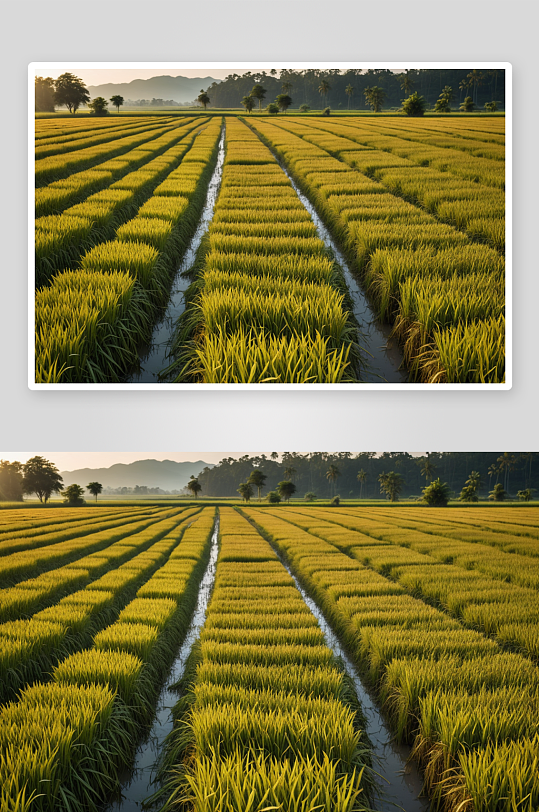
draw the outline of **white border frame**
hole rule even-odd
[[[506,275],[505,279],[506,353],[506,381],[500,384],[345,383],[327,384],[219,384],[168,383],[48,384],[35,382],[35,192],[34,175],[35,118],[34,83],[36,71],[55,69],[75,70],[84,69],[138,69],[179,70],[184,69],[209,71],[219,69],[270,70],[269,64],[254,62],[63,62],[31,62],[28,69],[28,278],[28,389],[33,390],[115,390],[119,391],[152,390],[162,391],[203,390],[304,390],[308,392],[314,389],[335,391],[370,390],[386,391],[435,390],[441,392],[449,390],[509,390],[512,386],[512,66],[509,62],[429,62],[415,61],[393,62],[291,62],[270,64],[277,69],[353,69],[384,68],[391,69],[436,68],[503,69],[505,73],[506,170]]]

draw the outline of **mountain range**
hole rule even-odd
[[[191,475],[197,476],[204,467],[213,468],[213,464],[202,461],[186,462],[177,462],[169,460],[160,461],[152,459],[146,459],[127,464],[119,463],[106,468],[86,468],[60,472],[65,486],[76,483],[84,487],[90,482],[95,481],[99,482],[106,488],[133,487],[137,485],[154,488],[158,487],[164,490],[181,490],[187,483]]]
[[[92,98],[101,96],[109,100],[112,95],[120,95],[132,101],[143,99],[150,100],[154,98],[174,101],[183,103],[193,101],[199,94],[201,90],[205,90],[214,82],[219,83],[221,80],[210,77],[199,77],[191,78],[180,76],[155,76],[148,79],[136,79],[127,83],[108,83],[95,86],[87,86]]]

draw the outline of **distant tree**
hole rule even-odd
[[[23,491],[28,494],[35,493],[38,497],[40,502],[47,502],[52,494],[60,492],[63,486],[63,480],[56,466],[51,462],[40,456],[31,457],[22,467],[23,473]]]
[[[259,110],[261,110],[261,103],[265,98],[267,91],[262,85],[257,83],[252,89],[250,94],[254,99],[258,100],[259,106]]]
[[[447,506],[451,495],[451,490],[448,484],[442,482],[439,477],[435,480],[430,482],[423,490],[423,501],[430,506],[440,507],[441,506]]]
[[[205,111],[207,106],[210,102],[210,98],[207,93],[203,90],[201,90],[199,96],[197,97],[197,101],[204,106]]]
[[[519,500],[528,502],[531,500],[532,494],[532,493],[535,489],[531,488],[527,488],[527,489],[517,491],[517,495]]]
[[[485,79],[485,75],[480,71],[475,69],[466,75],[473,89],[471,94],[475,96],[474,100],[477,105],[477,93],[478,87],[482,85]]]
[[[323,116],[330,116],[331,112],[331,108],[329,107],[325,107],[321,114]]]
[[[190,479],[186,486],[189,491],[194,495],[195,499],[197,498],[198,494],[202,489],[202,487],[199,482],[197,478],[191,475]]]
[[[83,104],[89,103],[90,99],[90,94],[82,80],[71,73],[67,72],[59,76],[55,81],[55,103],[59,105],[63,105],[67,107],[70,113],[75,114],[78,108]]]
[[[408,97],[415,86],[415,82],[414,81],[408,72],[399,75],[399,83],[401,88],[405,93]]]
[[[383,89],[377,86],[372,87],[366,87],[363,92],[367,103],[375,113],[380,112],[387,95]]]
[[[496,101],[492,101],[491,102],[487,102],[484,106],[486,111],[489,112],[496,112],[498,109],[499,103]]]
[[[102,492],[103,488],[102,484],[96,482],[92,482],[87,485],[87,490],[95,497],[96,503],[98,495]]]
[[[427,103],[423,96],[419,96],[417,92],[412,93],[414,94],[409,95],[406,99],[402,101],[402,106],[399,110],[409,116],[415,116],[413,117],[423,116],[427,107]]]
[[[283,92],[283,94],[288,94],[290,90],[291,91],[293,87],[293,83],[289,80],[286,80],[282,82],[281,88]]]
[[[350,84],[348,84],[345,89],[345,92],[348,97],[348,110],[350,109],[350,105],[351,99],[354,93],[355,88]]]
[[[55,108],[55,97],[54,80],[50,77],[45,78],[41,77],[35,77],[35,112],[54,112]]]
[[[267,499],[270,504],[277,504],[281,502],[281,496],[275,491],[270,491],[267,495]]]
[[[277,461],[279,456],[280,455],[276,452],[271,452],[270,456],[273,461]]]
[[[386,494],[387,498],[392,502],[398,501],[398,498],[404,485],[404,481],[401,475],[393,471],[386,474],[384,472],[378,476],[381,492]]]
[[[472,471],[465,483],[465,484],[459,496],[459,501],[470,502],[478,502],[478,497],[477,492],[481,484],[481,478],[479,473],[475,471]]]
[[[0,501],[23,501],[23,481],[22,464],[17,461],[11,462],[0,459]]]
[[[285,94],[279,94],[276,98],[276,102],[280,110],[285,113],[287,109],[291,106],[293,100],[289,95]]]
[[[278,114],[279,110],[279,106],[275,103],[273,102],[269,104],[268,104],[266,108],[266,110],[269,114],[273,115]]]
[[[516,456],[508,452],[506,452],[496,459],[500,468],[500,472],[504,472],[504,489],[509,492],[509,473],[514,470],[517,463],[517,459]]]
[[[254,469],[251,473],[248,480],[247,479],[247,484],[252,484],[257,488],[258,492],[258,496],[259,502],[261,499],[261,493],[266,481],[267,477],[263,472],[258,469]]]
[[[330,84],[326,81],[328,80],[323,79],[320,83],[320,84],[318,88],[318,92],[323,96],[325,104],[326,102],[327,104],[327,96],[331,88]]]
[[[117,108],[117,112],[119,113],[119,109],[124,103],[124,98],[120,95],[114,95],[114,96],[110,98],[110,102],[114,105],[113,106]]]
[[[240,494],[244,500],[244,501],[249,502],[252,495],[253,494],[253,490],[250,484],[246,482],[247,483],[241,483],[237,489]]]
[[[296,488],[295,484],[291,481],[285,481],[278,482],[277,490],[281,498],[288,502],[293,494],[296,492]]]
[[[438,99],[435,104],[434,111],[436,112],[447,113],[451,112],[451,102],[454,97],[453,89],[449,86],[445,86],[440,94]]]
[[[467,78],[464,79],[459,82],[459,89],[461,92],[461,95],[463,92],[465,93],[471,86],[471,81]],[[461,100],[462,99],[462,95],[461,96]]]
[[[426,458],[421,458],[420,463],[420,467],[421,473],[425,478],[428,484],[433,480],[434,475],[437,471],[437,468],[433,461],[429,458],[429,454]]]
[[[326,473],[326,479],[332,483],[332,496],[334,496],[335,483],[337,479],[340,475],[340,472],[337,466],[333,464],[330,464]]]
[[[61,493],[64,498],[64,503],[77,506],[85,503],[82,497],[84,492],[84,488],[77,484],[71,484]]]
[[[507,495],[507,493],[500,482],[494,486],[494,488],[489,494],[489,499],[495,501],[504,501]]]
[[[303,113],[307,113],[310,109],[309,105],[305,104],[301,104],[299,108],[299,112]]]
[[[291,465],[287,465],[284,470],[284,476],[292,481],[294,481],[294,476],[297,472],[295,468]]]
[[[247,95],[242,98],[241,104],[245,107],[245,108],[248,113],[251,113],[253,109],[255,104],[255,100],[253,96],[251,95]]]
[[[314,492],[307,492],[304,497],[305,501],[310,501],[308,502],[314,501],[318,498]]]
[[[88,102],[88,107],[94,115],[99,116],[109,114],[107,109],[108,103],[105,98],[100,96],[93,99],[89,104]]]
[[[459,110],[463,112],[473,112],[476,108],[471,96],[467,96],[464,100],[462,104],[460,105]]]
[[[330,503],[331,506],[339,506],[340,502],[340,496],[336,495],[337,496],[334,496]]]
[[[363,487],[365,482],[367,478],[367,474],[365,470],[361,469],[358,473],[357,475],[357,479],[360,483],[360,499],[362,499]]]

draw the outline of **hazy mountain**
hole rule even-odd
[[[219,83],[221,80],[210,77],[202,77],[190,78],[179,76],[175,77],[164,75],[152,77],[148,79],[136,79],[128,83],[110,83],[93,86],[87,86],[92,98],[99,96],[109,99],[113,95],[120,95],[127,99],[134,100],[159,98],[179,102],[191,102],[199,95],[201,89],[206,90],[214,82]]]
[[[162,461],[147,459],[127,464],[118,463],[108,468],[85,468],[72,471],[66,471],[60,472],[65,486],[75,483],[85,487],[89,482],[96,481],[100,482],[105,488],[132,487],[136,485],[152,487],[159,487],[165,490],[181,490],[187,483],[191,475],[197,476],[204,467],[213,468],[213,464],[202,461],[188,462],[177,462],[169,460]]]

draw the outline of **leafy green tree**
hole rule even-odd
[[[87,485],[87,490],[95,497],[96,503],[98,495],[102,493],[103,488],[102,484],[96,482],[92,482]]]
[[[197,101],[204,106],[204,110],[206,110],[207,106],[210,102],[210,98],[207,93],[203,90],[201,90],[201,91],[198,97],[197,96]]]
[[[348,97],[348,110],[350,109],[350,105],[351,99],[354,93],[355,88],[350,84],[348,84],[345,89],[345,92]]]
[[[265,98],[267,91],[262,85],[257,83],[252,89],[250,94],[254,99],[258,100],[259,106],[259,110],[261,110],[261,106],[262,102]]]
[[[309,105],[305,104],[301,104],[303,105],[300,105],[299,110],[300,113],[306,113],[311,109]]]
[[[357,475],[357,479],[360,483],[360,499],[362,499],[363,490],[364,484],[367,478],[367,474],[365,470],[361,469],[358,473]]]
[[[46,503],[49,500],[52,493],[59,493],[63,486],[63,480],[56,466],[51,462],[40,456],[31,457],[22,467],[23,473],[23,491],[27,494],[35,493],[38,497],[40,502]]]
[[[35,77],[35,112],[55,112],[55,97],[54,80],[50,77],[45,78],[41,77]]]
[[[287,109],[291,106],[293,100],[289,95],[285,94],[279,94],[276,98],[276,102],[280,110],[285,113]]]
[[[281,496],[275,491],[270,491],[266,497],[269,503],[272,504],[277,504],[281,502]]]
[[[189,491],[194,495],[195,499],[197,498],[198,494],[202,489],[202,487],[199,482],[197,478],[191,475],[190,479],[186,486]]]
[[[409,116],[415,116],[413,117],[423,116],[427,107],[426,100],[415,91],[413,94],[409,95],[406,99],[402,101],[402,106],[399,110]]]
[[[108,112],[107,108],[108,102],[103,97],[99,96],[94,99],[89,103],[88,102],[88,107],[93,114],[97,116],[106,115]]]
[[[383,104],[387,96],[386,92],[381,88],[377,86],[365,88],[363,92],[367,103],[376,114],[381,111]]]
[[[68,72],[60,75],[55,81],[55,104],[66,106],[70,113],[75,114],[77,110],[82,104],[86,104],[90,102],[90,93],[81,79]]]
[[[64,498],[64,503],[71,505],[82,505],[85,503],[83,498],[84,488],[77,484],[71,484],[61,493]]]
[[[293,494],[296,492],[296,488],[295,484],[291,481],[286,480],[278,483],[277,490],[281,498],[288,502]]]
[[[311,502],[316,500],[317,498],[316,494],[313,492],[307,492],[304,497],[305,501],[307,501]]]
[[[475,105],[471,97],[468,95],[458,109],[462,112],[473,112],[475,109]]]
[[[326,479],[332,483],[332,496],[334,496],[335,483],[337,479],[340,475],[340,472],[337,466],[333,464],[330,464],[326,473]]]
[[[478,497],[477,492],[481,484],[481,478],[479,473],[475,471],[472,471],[465,483],[465,484],[459,496],[459,501],[470,502],[478,502]]]
[[[495,101],[490,101],[492,102],[486,102],[484,106],[486,111],[489,112],[496,112],[498,109],[499,103]]]
[[[494,488],[489,494],[489,499],[495,501],[504,501],[507,495],[507,493],[501,483],[497,483]]]
[[[318,92],[322,95],[324,99],[324,103],[327,103],[327,96],[331,88],[330,84],[324,79],[322,79],[318,88]]]
[[[399,75],[399,83],[401,88],[405,93],[408,97],[415,86],[415,82],[410,74],[407,72]]]
[[[23,501],[23,481],[22,464],[17,461],[11,462],[4,460],[0,460],[0,501]]]
[[[443,483],[439,477],[437,479],[430,482],[423,490],[423,501],[430,506],[434,506],[438,507],[443,506],[447,506],[451,495],[451,490],[447,483]]]
[[[241,483],[237,490],[238,490],[244,501],[249,502],[253,493],[253,490],[250,484],[246,482],[247,483]]]
[[[444,113],[451,113],[451,103],[454,98],[454,94],[452,88],[449,86],[445,86],[440,94],[438,99],[435,104],[434,111]]]
[[[124,103],[124,98],[120,95],[114,95],[114,96],[110,98],[110,102],[114,105],[113,106],[117,108],[117,112],[119,113],[119,109]]]
[[[330,503],[330,506],[339,506],[340,502],[340,498],[337,494],[336,496],[334,496]]]
[[[532,493],[535,489],[531,488],[527,488],[527,489],[520,490],[516,493],[520,501],[524,501],[528,502],[531,500],[532,494]]]
[[[269,114],[273,115],[278,114],[279,110],[279,108],[277,104],[273,102],[269,104],[268,104],[266,108],[266,110]]]
[[[401,475],[393,471],[386,474],[384,472],[378,476],[381,492],[386,494],[387,498],[392,502],[398,501],[399,496],[404,486],[404,481]]]
[[[253,96],[251,95],[247,95],[242,98],[241,104],[245,107],[245,108],[248,113],[251,113],[253,109],[255,104],[255,100]]]
[[[330,116],[331,112],[331,108],[330,107],[326,107],[322,112],[321,115],[326,116]]]
[[[258,492],[258,496],[259,502],[261,499],[261,493],[266,481],[267,477],[264,473],[258,469],[254,469],[251,473],[248,480],[247,479],[247,484],[252,484],[257,488]]]

